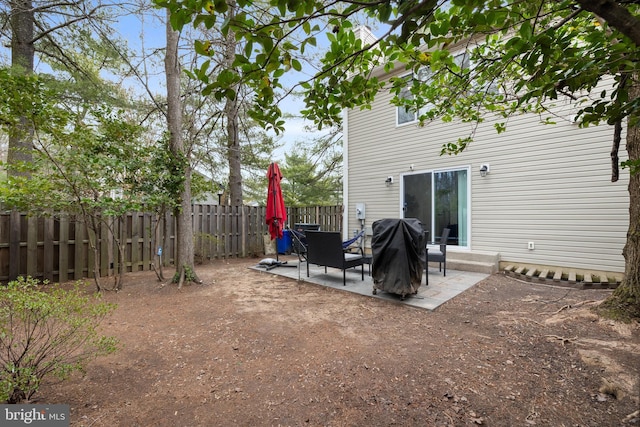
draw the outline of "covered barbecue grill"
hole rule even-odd
[[[372,226],[372,274],[374,286],[373,292],[375,295],[378,289],[386,292],[398,294],[403,298],[407,295],[416,293],[422,282],[422,277],[425,267],[426,241],[422,223],[417,219],[383,219],[375,221]]]

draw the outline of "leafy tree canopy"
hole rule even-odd
[[[450,91],[461,91],[471,78],[479,88],[506,83],[515,76],[520,80],[499,98],[485,91],[473,97],[453,97],[429,115],[458,116],[468,120],[478,120],[477,105],[482,104],[496,110],[496,101],[503,101],[499,112],[505,115],[520,111],[523,107],[536,109],[544,99],[595,89],[603,76],[615,75],[617,80],[614,91],[600,92],[583,109],[583,124],[603,121],[613,122],[638,110],[638,100],[628,99],[624,76],[638,71],[639,5],[613,1],[577,0],[529,2],[501,2],[489,0],[419,1],[316,2],[273,0],[258,12],[252,1],[238,1],[239,12],[232,21],[218,22],[220,12],[228,7],[225,2],[192,2],[158,0],[157,4],[172,8],[173,24],[177,29],[189,23],[206,26],[221,24],[246,42],[244,53],[236,55],[236,71],[228,70],[213,78],[207,74],[206,62],[195,74],[209,80],[207,91],[217,97],[235,96],[227,90],[231,82],[244,80],[256,88],[256,107],[252,113],[260,120],[282,131],[279,108],[274,103],[276,90],[282,88],[282,77],[289,69],[298,70],[302,67],[296,56],[317,45],[320,35],[326,31],[328,45],[320,70],[312,81],[300,82],[305,89],[307,109],[303,112],[321,127],[339,122],[342,108],[367,108],[384,84],[371,72],[378,66],[390,72],[395,66],[410,70],[428,66],[435,72],[445,70],[440,79],[453,79],[456,84]],[[366,45],[352,31],[352,22],[363,15],[384,25],[387,30],[376,42]],[[482,42],[469,47],[475,68],[462,72],[456,65],[448,50],[452,45],[470,40]],[[204,55],[210,54],[206,40],[196,41],[195,50]],[[285,42],[285,37],[295,33],[299,43]],[[415,100],[416,105],[430,101],[434,94]],[[396,81],[394,88],[399,94],[401,84]],[[517,98],[509,98],[507,94],[517,94]]]
[[[31,163],[5,166],[31,172],[27,175],[19,174],[12,176],[0,186],[0,199],[8,206],[34,211],[98,212],[115,215],[128,211],[169,203],[171,185],[181,186],[180,174],[171,175],[177,160],[167,157],[165,148],[143,139],[144,129],[126,117],[122,111],[114,110],[100,103],[90,108],[84,103],[88,100],[82,96],[84,85],[79,85],[79,92],[73,92],[74,85],[63,84],[47,76],[25,75],[0,67],[0,85],[11,89],[0,93],[0,130],[9,134],[21,130],[17,123],[25,117],[36,130],[33,144],[36,155]]]

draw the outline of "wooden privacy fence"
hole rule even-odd
[[[0,282],[5,283],[20,276],[27,276],[57,282],[93,277],[96,264],[101,278],[116,274],[119,264],[118,252],[115,236],[120,241],[124,251],[125,272],[150,270],[158,259],[166,266],[174,264],[176,246],[176,220],[171,214],[160,217],[151,213],[135,212],[119,217],[105,217],[97,229],[94,237],[81,220],[73,215],[59,214],[47,216],[31,216],[15,211],[0,213]],[[194,240],[196,263],[214,259],[236,258],[260,256],[264,254],[264,236],[269,232],[265,222],[265,207],[201,205],[193,205]],[[289,218],[287,222],[292,228],[297,223],[308,223],[319,224],[323,230],[340,231],[342,227],[342,206],[323,206],[317,207],[287,208]],[[89,242],[95,242],[95,252]]]

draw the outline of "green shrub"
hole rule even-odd
[[[115,305],[98,300],[100,295],[89,296],[81,289],[79,281],[70,289],[64,289],[58,286],[40,286],[37,280],[27,277],[10,282],[7,286],[0,287],[0,364],[0,402],[15,403],[30,398],[37,392],[43,378],[50,376],[65,379],[74,371],[78,370],[82,371],[90,359],[116,351],[116,338],[99,335],[97,327],[105,317],[115,309]]]
[[[184,276],[185,283],[186,282],[195,282],[196,280],[196,276],[193,269],[190,267],[186,265],[183,266],[185,278]],[[172,279],[172,283],[178,283],[180,279],[181,272],[177,271],[174,275]]]

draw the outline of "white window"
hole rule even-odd
[[[417,116],[415,111],[412,111],[409,107],[401,105],[397,107],[397,124],[399,125],[412,122],[417,120]],[[400,98],[404,100],[412,100],[413,96],[410,91],[410,86],[412,82],[412,78],[408,77],[405,88],[400,92]]]
[[[414,100],[415,96],[412,92],[412,88],[414,80],[418,80],[424,83],[428,83],[433,78],[433,72],[430,67],[422,67],[414,74],[410,74],[403,77],[406,82],[405,88],[400,92],[400,98],[407,100]],[[397,106],[397,125],[399,125],[416,122],[421,115],[429,111],[434,106],[431,104],[427,104],[417,109],[405,106]],[[464,51],[455,55],[453,59],[455,64],[462,69],[466,69],[470,67],[470,60],[468,52]]]
[[[410,100],[414,100],[414,95],[411,90],[413,85],[413,80],[418,80],[422,82],[427,82],[431,79],[433,72],[429,67],[422,67],[417,73],[405,76],[404,78],[406,82],[405,88],[401,91],[400,96],[403,99]],[[397,124],[400,125],[408,123],[416,122],[420,116],[432,108],[432,104],[428,104],[418,109],[412,108],[405,106],[397,106]]]
[[[412,109],[409,107],[401,105],[397,107],[397,124],[400,125],[417,121],[418,116],[417,111]],[[413,76],[409,75],[404,78],[406,82],[405,88],[400,92],[400,98],[404,100],[412,100],[415,98],[411,92],[411,87],[413,83]]]

